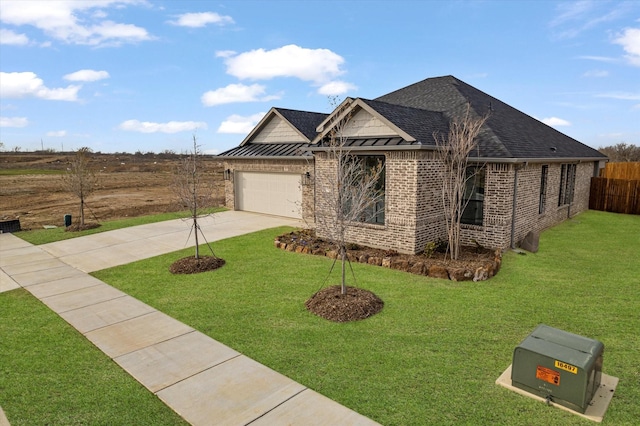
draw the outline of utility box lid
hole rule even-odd
[[[539,325],[514,351],[511,377],[513,386],[517,387],[579,412],[584,413],[600,384],[604,346],[602,342],[557,329],[544,325]]]

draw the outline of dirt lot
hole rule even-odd
[[[184,210],[171,188],[179,160],[178,155],[156,154],[92,154],[90,166],[96,173],[98,180],[96,189],[87,200],[85,215],[87,221],[103,221],[113,219]],[[64,214],[71,214],[75,224],[79,208],[79,200],[62,188],[62,174],[66,172],[69,162],[73,157],[74,153],[0,153],[0,220],[20,219],[22,229],[31,229],[49,225],[63,226]],[[202,168],[203,174],[214,181],[214,201],[220,206],[224,202],[222,162],[210,156],[203,156]],[[3,174],[4,171],[17,170],[59,171],[59,174]]]

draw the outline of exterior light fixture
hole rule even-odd
[[[308,171],[302,175],[302,185],[310,185],[311,183],[311,175]]]

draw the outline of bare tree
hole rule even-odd
[[[331,172],[326,174],[316,185],[316,191],[322,196],[322,208],[316,213],[316,220],[327,233],[328,238],[336,245],[341,261],[341,293],[346,295],[347,229],[356,222],[367,222],[375,213],[375,206],[384,198],[384,189],[380,184],[384,171],[384,165],[382,161],[378,161],[374,164],[367,164],[362,157],[355,155],[347,145],[347,138],[344,133],[351,117],[348,103],[337,108],[331,131],[324,143],[326,147],[326,159],[331,166]]]
[[[629,144],[623,142],[615,145],[599,148],[600,152],[608,156],[611,162],[640,162],[640,146]]]
[[[199,244],[199,233],[204,239],[204,235],[197,220],[209,214],[203,214],[204,209],[214,206],[212,180],[204,177],[202,172],[201,161],[201,154],[195,134],[193,136],[193,150],[181,159],[175,174],[173,189],[180,203],[188,209],[190,214],[189,218],[192,222],[190,234],[193,233],[195,238],[195,259],[200,259]],[[206,243],[214,257],[216,256],[205,238]]]
[[[80,199],[79,215],[80,219],[79,226],[81,227],[85,225],[85,219],[84,210],[86,198],[94,191],[97,180],[95,173],[91,169],[89,165],[91,149],[87,147],[82,147],[76,151],[75,156],[69,165],[67,172],[63,177],[64,188]]]
[[[488,116],[478,117],[473,116],[470,104],[467,104],[464,114],[460,117],[453,118],[449,124],[449,131],[447,137],[434,132],[434,137],[438,149],[437,153],[442,163],[442,197],[447,233],[449,254],[453,260],[459,259],[460,251],[461,222],[463,213],[469,201],[465,196],[468,183],[474,181],[477,168],[473,169],[469,167],[469,157],[472,151],[477,148],[477,137]]]

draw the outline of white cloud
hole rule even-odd
[[[111,77],[107,71],[98,71],[86,69],[81,70],[68,74],[63,77],[65,80],[72,81],[91,82],[100,80],[105,79]]]
[[[65,88],[60,88],[50,89],[45,86],[42,79],[38,78],[36,74],[32,72],[14,72],[8,73],[4,72],[0,72],[0,91],[5,98],[20,98],[32,96],[38,98],[48,100],[77,101],[77,94],[81,86],[71,85]]]
[[[613,63],[618,61],[618,59],[611,57],[597,56],[583,55],[585,56],[581,56],[577,57],[580,59],[591,60],[601,62]]]
[[[303,48],[296,45],[288,45],[268,51],[259,49],[234,55],[226,53],[225,63],[227,67],[227,73],[241,79],[266,80],[278,77],[294,77],[306,81],[311,81],[317,84],[324,84],[344,72],[339,68],[345,61],[341,56],[327,49],[313,49]]]
[[[557,15],[550,21],[549,25],[554,31],[556,37],[563,38],[573,38],[604,23],[613,21],[621,17],[629,14],[632,10],[632,6],[623,2],[611,6],[605,2],[585,0],[579,0],[577,1],[569,1],[559,2],[556,7]]]
[[[544,118],[541,120],[543,123],[553,127],[567,126],[571,126],[571,123],[568,121],[560,118],[554,117],[550,117],[548,118]]]
[[[347,82],[341,81],[332,81],[323,85],[318,89],[318,93],[322,95],[330,96],[341,95],[350,91],[356,90],[357,86]]]
[[[200,13],[187,13],[177,16],[178,19],[174,21],[168,21],[174,25],[195,28],[203,27],[209,24],[215,24],[222,25],[235,23],[234,21],[230,16],[220,15],[214,12],[202,12]]]
[[[28,119],[25,117],[6,117],[0,116],[0,127],[14,127],[18,128],[25,127],[28,125]]]
[[[237,54],[237,52],[232,50],[225,50],[221,51],[216,51],[215,53],[215,57],[219,57],[226,58],[233,56]]]
[[[585,72],[582,77],[593,77],[598,78],[607,77],[609,76],[609,72],[605,70],[592,70]]]
[[[228,86],[211,91],[206,92],[202,95],[201,99],[203,106],[212,106],[229,103],[246,102],[267,101],[280,98],[276,95],[265,96],[265,86],[257,84],[250,85],[250,86],[242,84],[230,84]]]
[[[147,122],[143,122],[136,120],[128,120],[121,123],[118,128],[122,130],[144,133],[175,133],[187,131],[193,131],[199,129],[207,129],[207,124],[204,122],[184,121],[186,122],[172,121],[165,123]]]
[[[117,45],[127,42],[136,42],[149,40],[153,38],[145,29],[131,24],[123,24],[103,19],[107,16],[104,9],[111,7],[121,8],[128,5],[147,4],[146,0],[102,0],[82,1],[48,0],[14,1],[9,0],[0,2],[0,20],[6,24],[17,26],[27,25],[35,27],[44,32],[48,37],[72,44],[97,45]]]
[[[0,44],[9,45],[25,45],[29,43],[29,40],[27,36],[23,34],[18,34],[11,30],[5,29],[0,29]]]
[[[242,134],[248,134],[266,114],[265,111],[248,116],[232,115],[222,122],[217,131],[217,133]]]
[[[60,131],[50,131],[46,133],[46,136],[49,137],[63,137],[67,135],[67,131],[63,130],[58,130]]]
[[[640,66],[640,28],[626,28],[613,42],[617,44],[621,45],[627,54],[625,56],[630,63],[635,66]]]
[[[603,93],[595,95],[595,97],[602,98],[608,98],[622,100],[630,100],[634,101],[636,100],[640,100],[640,93],[620,92],[610,92],[608,93]]]

